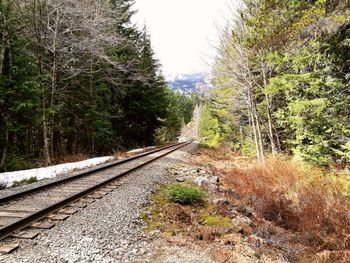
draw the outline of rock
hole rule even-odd
[[[217,190],[218,188],[217,184],[215,183],[213,183],[209,181],[204,181],[201,186],[205,189],[211,192],[213,192]]]
[[[219,183],[219,177],[215,176],[211,176],[210,179],[211,182]]]
[[[250,226],[252,224],[252,220],[247,217],[239,215],[237,215],[233,220],[232,218],[232,222],[235,226],[239,227],[237,226],[246,226],[244,225]]]
[[[238,206],[237,209],[237,211],[243,214],[248,217],[252,217],[256,216],[254,214],[254,210],[252,208],[244,206]]]
[[[175,180],[177,180],[177,182],[184,182],[185,180],[185,178],[183,177],[179,177]]]
[[[216,191],[218,188],[217,181],[217,177],[213,177],[209,178],[203,176],[199,176],[195,178],[194,183],[200,186],[209,191]]]
[[[199,176],[195,178],[194,183],[198,185],[198,186],[202,186],[202,182],[207,181],[208,181],[206,177],[202,176]]]
[[[229,199],[223,198],[217,198],[213,200],[212,203],[216,205],[220,205],[220,204],[224,205],[228,205],[231,203],[227,200]]]

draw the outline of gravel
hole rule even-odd
[[[121,186],[103,198],[96,201],[69,218],[65,221],[57,223],[53,229],[42,231],[37,239],[26,241],[20,241],[20,248],[11,254],[0,256],[0,262],[68,262],[106,262],[151,262],[147,259],[152,254],[151,237],[144,234],[144,226],[140,217],[140,212],[149,202],[149,198],[159,183],[164,183],[174,179],[167,176],[165,172],[166,168],[175,163],[186,159],[187,152],[194,149],[197,145],[191,144],[121,179]]]

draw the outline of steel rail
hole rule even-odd
[[[107,185],[119,178],[139,169],[150,163],[163,157],[179,149],[188,145],[194,141],[192,140],[186,142],[163,148],[163,150],[173,147],[176,147],[168,151],[147,161],[132,168],[120,174],[106,180],[91,187],[80,192],[70,196],[67,198],[42,209],[16,221],[4,227],[0,228],[0,240],[1,240],[9,236],[13,233],[31,225],[33,223],[44,218],[49,214],[72,203],[102,187]]]
[[[109,163],[100,165],[96,167],[91,168],[87,171],[79,172],[76,174],[44,184],[28,189],[27,189],[10,194],[6,195],[7,196],[0,197],[0,206],[7,202],[11,201],[17,198],[23,197],[30,194],[35,193],[60,184],[66,183],[97,172],[131,161],[151,154],[157,152],[179,145],[186,143],[186,142],[182,143],[179,143],[166,146],[150,151],[137,155],[120,160],[113,161]]]

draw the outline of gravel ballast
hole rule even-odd
[[[165,183],[172,179],[166,175],[165,169],[177,162],[185,160],[188,152],[194,149],[197,145],[191,144],[119,180],[120,187],[101,199],[97,200],[66,220],[58,223],[53,229],[43,231],[36,239],[27,241],[20,241],[20,248],[11,254],[0,256],[0,262],[115,262],[147,262],[146,257],[152,252],[149,245],[152,241],[144,233],[140,213],[143,207],[147,205],[150,196],[159,183]]]

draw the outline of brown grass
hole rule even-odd
[[[222,146],[216,149],[214,148],[206,148],[202,147],[200,150],[200,153],[210,157],[211,159],[216,160],[228,160],[232,159],[233,156],[239,156],[239,153],[237,153],[232,151],[230,146],[228,145],[222,145]]]
[[[344,251],[324,251],[314,256],[313,261],[313,262],[322,263],[346,263],[350,262],[350,251],[346,250]]]
[[[77,162],[89,159],[90,158],[89,156],[85,154],[79,153],[80,154],[75,154],[60,156],[56,158],[53,160],[55,164],[60,164],[64,163]]]
[[[280,226],[302,233],[303,239],[308,245],[312,245],[320,249],[327,249],[331,250],[346,249],[350,249],[350,203],[345,194],[349,191],[347,183],[342,176],[327,174],[316,169],[305,170],[289,161],[277,159],[270,159],[264,164],[259,164],[253,165],[245,169],[234,168],[228,171],[226,170],[217,171],[224,175],[224,183],[230,188],[234,190],[233,194],[245,204],[251,206],[258,214]]]
[[[169,203],[164,206],[163,210],[166,220],[172,224],[179,223],[187,224],[191,224],[196,220],[196,216],[191,210],[189,207],[184,206],[177,204]]]
[[[128,157],[133,154],[127,154],[127,152],[123,152],[119,151],[114,153],[113,152],[113,157],[117,159],[121,159],[127,157]]]

